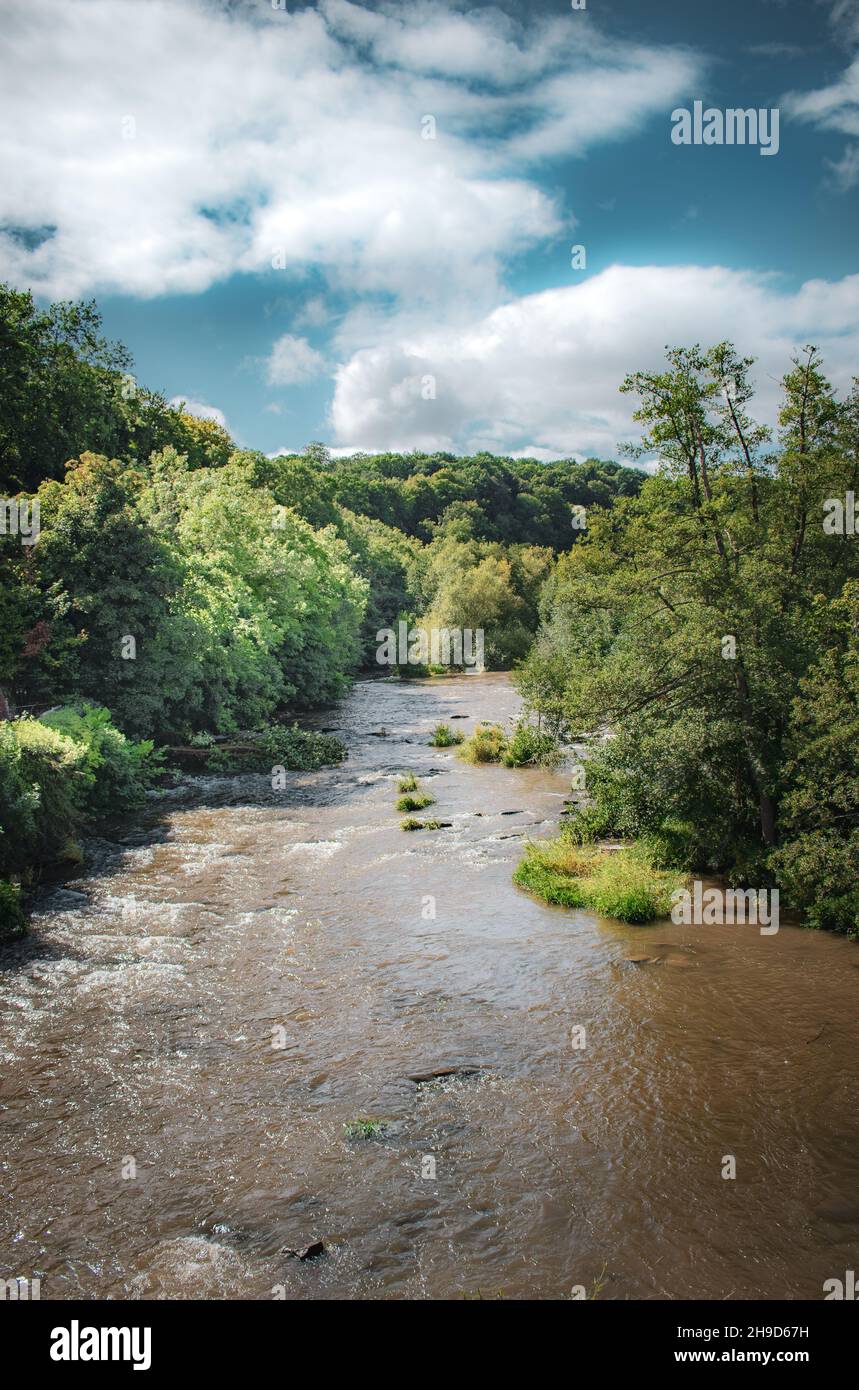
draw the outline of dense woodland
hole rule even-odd
[[[154,745],[275,725],[286,713],[336,700],[359,670],[374,668],[377,631],[401,620],[431,626],[485,629],[487,666],[515,671],[531,720],[550,741],[608,731],[587,763],[588,806],[564,830],[573,842],[620,835],[644,844],[655,868],[722,871],[737,882],[777,883],[809,923],[856,934],[859,921],[858,561],[855,535],[823,527],[827,500],[846,497],[859,484],[859,392],[837,400],[813,348],[787,363],[778,431],[773,435],[755,421],[750,363],[728,346],[671,350],[664,371],[632,374],[621,387],[636,398],[642,455],[661,461],[653,477],[613,462],[384,454],[332,459],[321,444],[277,459],[238,447],[220,426],[170,407],[163,396],[136,383],[127,350],[105,340],[94,303],[36,306],[30,296],[4,287],[0,291],[0,493],[39,499],[41,534],[32,546],[7,530],[0,540],[0,825],[0,913],[16,914],[17,883],[62,852],[62,836],[105,805],[133,804],[155,763]],[[588,525],[578,529],[572,513],[583,506]],[[41,721],[27,712],[63,708]]]

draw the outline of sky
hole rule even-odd
[[[224,423],[242,447],[293,452],[318,439],[337,452],[421,449],[557,458],[612,457],[636,432],[632,399],[617,392],[626,372],[659,367],[666,345],[731,340],[756,362],[759,418],[776,420],[779,379],[804,343],[819,345],[832,381],[843,391],[859,367],[859,0],[583,0],[526,0],[498,5],[430,0],[360,4],[343,0],[3,0],[0,58],[0,276],[40,300],[96,297],[109,335],[129,345],[139,381]],[[676,144],[673,111],[712,108],[778,111],[779,145]]]

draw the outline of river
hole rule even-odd
[[[0,1261],[4,1277],[42,1277],[41,1298],[570,1298],[575,1288],[601,1298],[822,1298],[822,1282],[859,1266],[859,948],[846,940],[785,925],[772,937],[750,927],[629,926],[537,903],[510,882],[524,836],[551,833],[570,782],[565,773],[471,766],[426,742],[438,720],[510,719],[518,702],[506,676],[477,674],[438,681],[361,681],[343,704],[310,722],[343,736],[351,755],[339,768],[290,775],[284,791],[262,776],[204,777],[159,794],[135,821],[90,842],[80,878],[42,893],[29,938],[0,953],[0,1025],[3,1210]],[[406,834],[394,808],[397,775],[411,768],[423,779],[449,829]],[[378,1135],[352,1138],[344,1126],[366,1116],[385,1123]],[[288,1254],[318,1239],[326,1252],[305,1261]],[[463,1073],[420,1083],[410,1078],[448,1067]],[[726,1155],[735,1157],[736,1179],[722,1177]]]

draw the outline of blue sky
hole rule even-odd
[[[339,0],[278,8],[269,1],[155,0],[129,7],[123,0],[6,0],[0,82],[4,127],[13,131],[0,168],[0,275],[45,297],[96,296],[109,333],[130,345],[140,380],[224,418],[240,443],[270,452],[320,438],[336,449],[441,448],[562,456],[612,455],[633,432],[630,401],[616,392],[625,371],[657,364],[664,343],[730,338],[759,359],[760,411],[771,420],[791,350],[810,340],[822,346],[833,378],[844,389],[859,361],[859,267],[855,250],[859,185],[859,0],[589,0],[584,13],[563,2],[457,6],[437,0],[361,5]],[[671,112],[699,100],[707,107],[779,108],[781,145],[771,158],[752,146],[679,147],[671,142]],[[571,245],[586,246],[587,268],[571,268]]]

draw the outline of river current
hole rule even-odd
[[[0,952],[0,1170],[3,1187],[0,1265],[4,1277],[41,1277],[41,1298],[569,1298],[577,1288],[602,1299],[822,1298],[822,1282],[859,1266],[859,946],[788,924],[769,937],[753,926],[630,926],[538,903],[510,882],[525,837],[552,834],[570,784],[569,773],[471,766],[426,741],[440,719],[468,733],[478,719],[510,720],[518,700],[505,675],[473,675],[433,681],[361,681],[343,704],[308,722],[337,731],[351,750],[341,767],[288,775],[285,791],[263,776],[193,778],[155,796],[137,817],[88,842],[81,876],[41,894],[29,938]],[[399,774],[417,773],[449,829],[405,834],[394,806]],[[292,1256],[318,1240],[326,1247],[316,1259]],[[380,1126],[366,1136],[350,1126],[368,1118]]]

